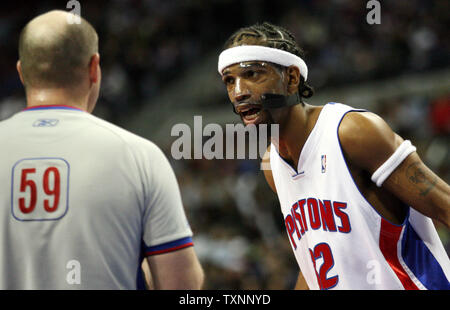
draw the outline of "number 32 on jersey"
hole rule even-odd
[[[33,158],[31,159],[22,159],[15,164],[12,169],[11,200],[11,211],[14,218],[20,221],[35,221],[56,220],[60,219],[67,213],[68,207],[68,195],[70,167],[68,162],[61,158]]]

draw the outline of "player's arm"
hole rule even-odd
[[[450,186],[440,178],[424,164],[416,152],[411,152],[381,185],[405,203],[425,215],[442,223],[450,229]],[[372,113],[366,112],[350,112],[343,119],[339,128],[339,135],[342,147],[349,161],[372,175],[381,165],[385,163],[404,141],[401,137],[394,133],[384,120]]]
[[[303,276],[301,272],[299,272],[298,278],[294,289],[297,290],[309,290],[309,288],[304,277]]]
[[[147,257],[147,260],[151,274],[151,277],[154,289],[173,290],[186,290],[201,289],[204,281],[204,274],[197,257],[192,247],[189,247],[175,251],[163,254],[154,255]]]
[[[273,178],[272,172],[270,166],[270,145],[269,145],[263,157],[261,162],[261,166],[263,170],[265,178],[269,186],[275,194],[276,193],[277,193],[275,185]]]

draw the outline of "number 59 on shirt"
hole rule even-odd
[[[15,163],[12,169],[11,194],[11,211],[14,218],[20,221],[36,221],[57,220],[62,218],[68,212],[68,197],[70,166],[68,162],[61,158],[32,158],[28,159],[22,159]]]

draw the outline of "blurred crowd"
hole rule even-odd
[[[206,273],[206,289],[257,289],[261,288],[272,289],[292,288],[299,273],[284,229],[282,215],[275,195],[267,185],[257,160],[181,160],[172,162],[177,174],[185,207],[194,235],[195,247]]]
[[[425,71],[450,65],[449,53],[450,49],[448,31],[450,5],[448,1],[381,1],[381,25],[369,25],[366,21],[367,10],[365,1],[355,0],[280,0],[276,1],[258,0],[110,0],[81,1],[81,15],[91,22],[97,30],[100,38],[101,63],[104,77],[101,101],[105,116],[115,122],[130,114],[137,113],[142,105],[152,103],[151,98],[158,95],[167,84],[178,77],[193,63],[211,53],[218,52],[227,38],[237,29],[257,22],[268,21],[284,26],[292,32],[301,46],[307,52],[306,61],[311,69],[309,80],[316,89],[390,77],[407,73]],[[15,1],[2,4],[0,24],[0,49],[2,53],[0,60],[0,105],[11,96],[23,96],[23,91],[15,69],[18,36],[25,23],[38,14],[55,8],[66,10],[65,1],[42,1],[28,2]]]
[[[218,51],[231,33],[241,27],[264,21],[280,24],[290,30],[306,53],[306,60],[310,69],[309,83],[317,90],[385,79],[401,75],[450,67],[450,45],[448,32],[450,3],[446,1],[381,1],[381,25],[366,24],[366,1],[354,0],[298,0],[294,1],[232,0],[116,0],[112,1],[81,1],[81,14],[95,26],[100,38],[100,49],[103,80],[100,100],[103,117],[117,123],[129,116],[137,113],[174,80],[201,58]],[[207,275],[206,289],[288,289],[294,286],[298,269],[285,232],[277,198],[266,184],[258,161],[234,160],[171,160],[179,179],[182,195],[195,237],[194,242]],[[429,166],[449,183],[450,177],[449,149],[450,119],[450,92],[447,96],[435,97],[426,96],[393,98],[377,103],[375,112],[382,116],[396,132],[413,141]],[[16,72],[18,34],[25,23],[36,15],[52,9],[66,9],[64,1],[34,1],[21,5],[17,2],[2,4],[0,23],[0,121],[24,107],[24,93]],[[448,232],[437,224],[442,239],[449,252],[450,242]],[[170,145],[161,145],[166,152],[170,159]]]

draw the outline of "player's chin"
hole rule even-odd
[[[249,125],[253,125],[257,126],[261,124],[271,124],[270,119],[268,113],[265,109],[260,109],[251,114],[240,114],[241,119],[245,126]]]

